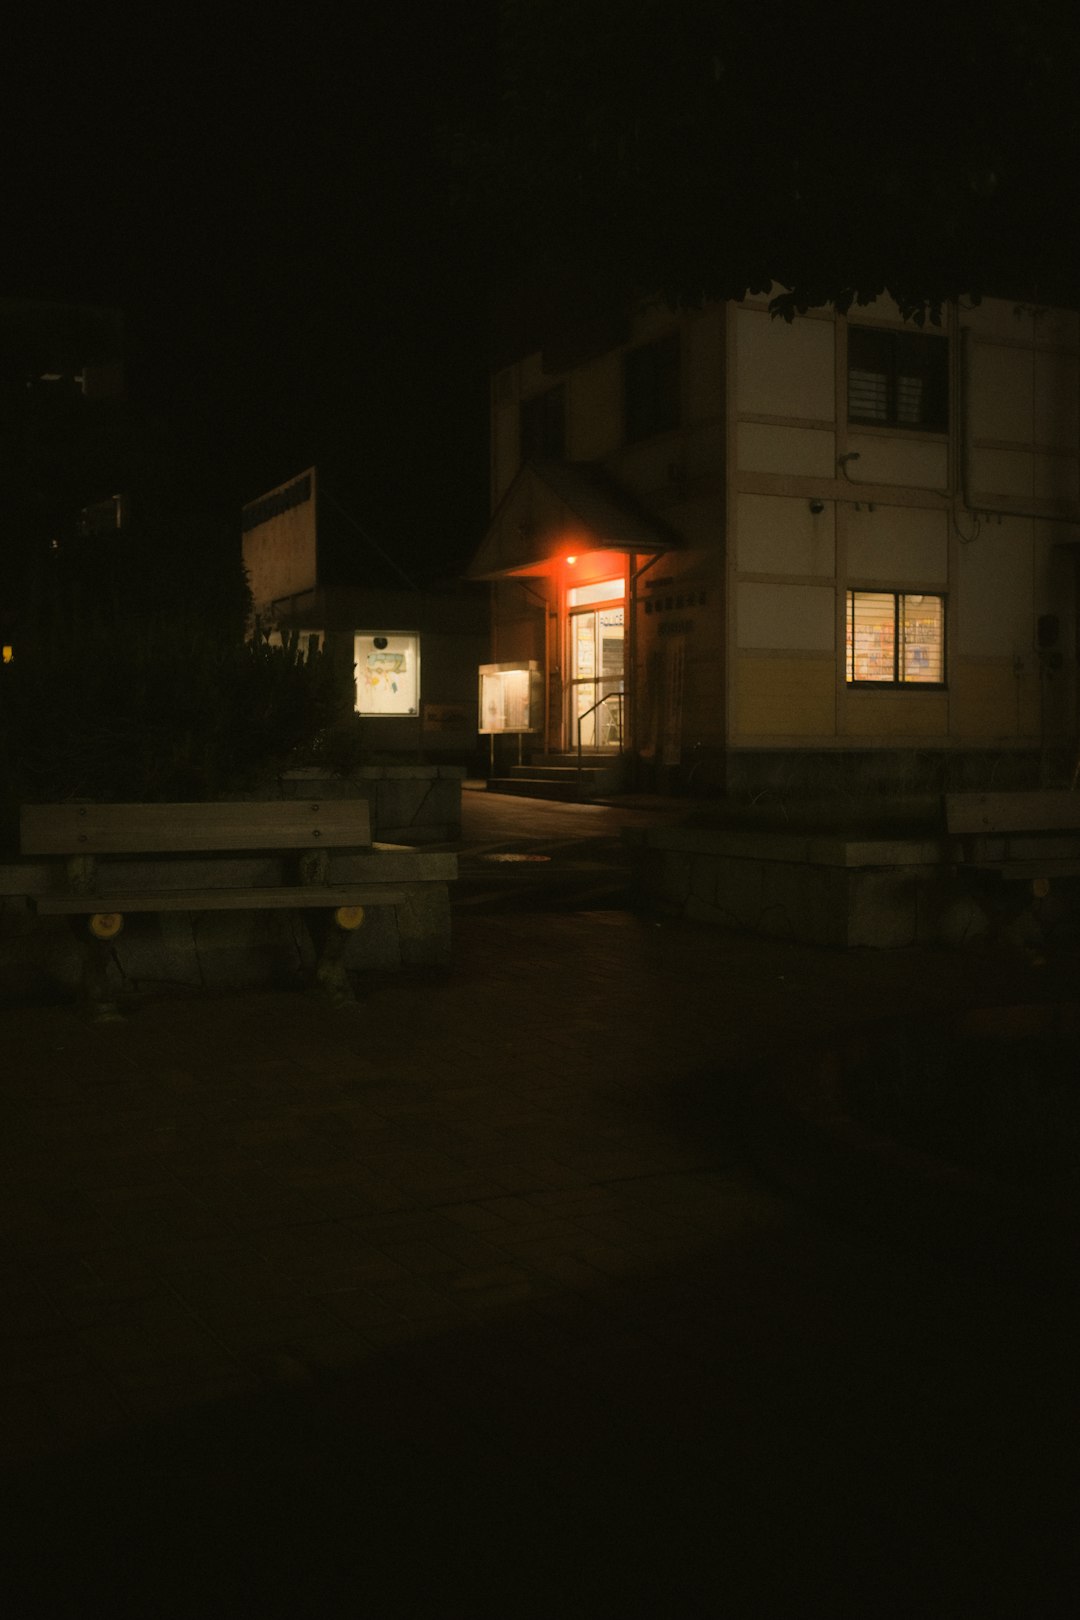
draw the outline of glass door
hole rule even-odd
[[[598,605],[592,593],[623,596],[623,580],[586,588],[593,599],[586,608],[574,606],[572,592],[568,618],[570,686],[569,693],[569,747],[576,750],[580,728],[581,745],[584,749],[617,751],[622,743],[624,674],[624,606],[618,600]]]

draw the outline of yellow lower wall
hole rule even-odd
[[[835,736],[835,660],[831,653],[822,657],[740,653],[735,661],[735,694],[732,709],[732,730],[736,735],[830,737]]]
[[[909,687],[895,690],[857,690],[849,688],[844,692],[842,734],[870,745],[885,739],[904,738],[947,737],[949,728],[949,694],[944,691],[921,691]]]

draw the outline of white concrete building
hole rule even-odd
[[[814,791],[1041,784],[1070,772],[1076,751],[1077,547],[1080,536],[1077,313],[998,299],[949,305],[939,328],[905,323],[886,299],[848,314],[817,310],[788,323],[770,317],[765,298],[674,313],[657,303],[639,308],[616,343],[523,355],[492,378],[492,522],[469,574],[493,582],[493,662],[534,661],[544,673],[543,725],[527,741],[536,757],[584,750],[619,760],[636,785],[752,794],[770,785]]]

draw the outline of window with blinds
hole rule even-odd
[[[847,619],[846,652],[848,684],[889,685],[908,684],[943,685],[945,680],[945,598],[938,594],[855,591],[847,592]]]
[[[848,417],[851,422],[944,432],[948,425],[948,341],[947,337],[852,326],[848,330]]]

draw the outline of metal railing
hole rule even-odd
[[[591,706],[577,716],[577,787],[579,799],[581,795],[583,764],[582,726],[586,719],[604,706],[613,702],[618,704],[618,749],[622,752],[624,732],[623,719],[625,694],[622,690],[606,694],[600,698]]]

